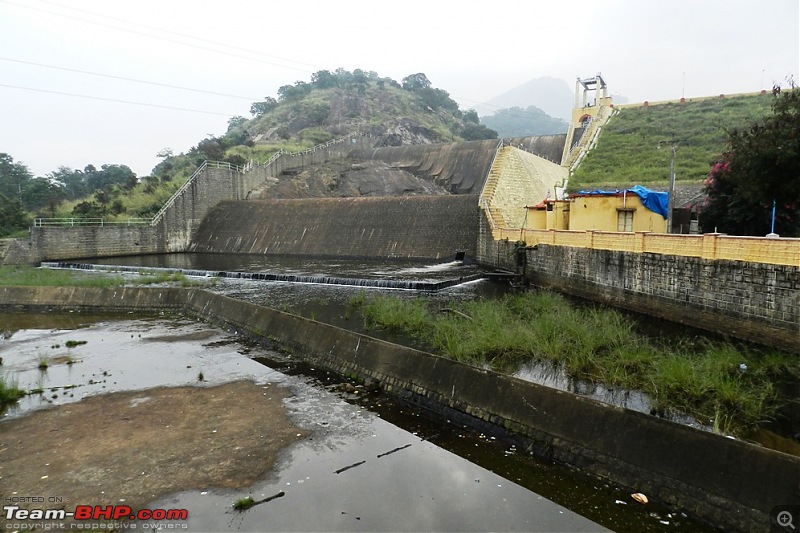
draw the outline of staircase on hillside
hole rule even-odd
[[[502,171],[508,160],[511,147],[507,146],[503,146],[498,149],[495,157],[484,185],[480,198],[481,205],[486,210],[493,228],[504,228],[509,227],[508,223],[502,211],[497,207],[492,205],[492,201],[496,192]]]
[[[0,239],[0,265],[4,264],[5,258],[7,254],[9,248],[14,239]]]

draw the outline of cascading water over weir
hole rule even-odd
[[[132,273],[148,275],[177,274],[194,277],[235,279],[257,281],[349,286],[364,288],[374,288],[433,292],[486,278],[483,273],[473,273],[442,280],[359,278],[342,277],[326,275],[301,274],[270,272],[251,272],[195,269],[146,267],[125,265],[111,265],[63,262],[42,262],[41,268],[80,270],[101,272]],[[452,261],[451,265],[461,263]]]

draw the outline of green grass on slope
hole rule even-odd
[[[428,345],[427,349],[456,360],[512,373],[522,364],[532,361],[549,362],[565,371],[570,377],[603,384],[607,387],[642,391],[651,396],[655,410],[686,412],[722,432],[735,433],[754,427],[773,416],[782,400],[777,399],[776,385],[788,376],[800,376],[800,363],[791,354],[773,350],[758,351],[724,342],[691,339],[671,345],[656,342],[637,332],[634,321],[630,317],[610,308],[575,306],[559,294],[548,292],[525,292],[500,299],[450,303],[449,313],[435,312],[424,298],[405,299],[389,296],[354,299],[351,304],[362,311],[368,329],[382,329],[408,335]],[[741,363],[747,366],[747,372],[740,371]]]
[[[636,183],[667,186],[671,151],[668,145],[659,148],[659,141],[674,139],[682,140],[675,158],[676,180],[681,181],[697,182],[705,179],[713,163],[726,148],[727,130],[745,127],[769,113],[772,95],[750,95],[703,100],[692,102],[621,108],[602,130],[596,147],[589,153],[570,179],[569,190],[576,191],[596,184],[625,186]]]

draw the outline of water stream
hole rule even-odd
[[[66,405],[91,395],[164,386],[210,386],[244,378],[264,385],[266,395],[271,387],[289,387],[293,395],[284,402],[298,425],[311,431],[311,435],[285,451],[275,472],[255,485],[239,491],[203,487],[157,499],[149,507],[189,509],[188,529],[195,531],[603,531],[711,531],[679,512],[670,511],[655,504],[641,505],[632,500],[629,491],[559,465],[543,462],[493,437],[440,418],[377,393],[368,395],[340,392],[341,377],[287,359],[281,354],[250,345],[223,331],[192,319],[136,319],[113,317],[87,317],[75,315],[0,315],[5,333],[0,343],[0,355],[4,358],[3,373],[14,376],[22,389],[41,389],[5,413],[5,418],[23,416],[32,410]],[[240,513],[232,510],[231,503],[246,494],[262,501],[280,493],[284,495]],[[65,360],[41,370],[37,367],[43,356],[67,350],[72,365]],[[86,341],[67,349],[67,340]],[[198,385],[197,372],[205,374],[205,381]]]
[[[510,289],[509,281],[493,281],[480,278],[486,272],[477,265],[455,261],[443,263],[425,263],[416,261],[268,256],[244,254],[214,254],[183,253],[123,257],[82,259],[85,270],[101,263],[100,271],[118,270],[132,275],[144,268],[180,270],[197,279],[212,280],[209,290],[246,301],[287,311],[334,325],[423,349],[427,348],[414,339],[367,330],[351,315],[350,303],[354,295],[387,292],[405,298],[423,297],[444,307],[451,302],[500,297]],[[516,377],[650,414],[652,403],[647,394],[578,380],[570,377],[561,369],[544,362],[532,361],[509,371]],[[792,405],[787,405],[778,420],[768,422],[744,437],[765,446],[800,456],[800,419]],[[634,315],[642,333],[662,340],[703,337],[703,332],[641,315]],[[671,412],[667,415],[674,421],[709,431],[713,428],[679,412]],[[800,381],[788,379],[779,385],[782,397],[795,398],[800,390]]]

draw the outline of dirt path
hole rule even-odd
[[[0,500],[7,506],[11,497],[62,497],[63,505],[44,504],[45,508],[65,508],[70,512],[77,505],[105,505],[122,503],[137,509],[160,497],[176,491],[211,488],[244,488],[265,477],[275,465],[277,454],[290,443],[305,436],[307,432],[296,427],[288,417],[282,401],[291,392],[275,384],[257,385],[251,382],[240,381],[213,387],[163,388],[93,396],[80,402],[34,412],[21,418],[0,423]],[[41,503],[20,503],[21,508],[43,507]]]

